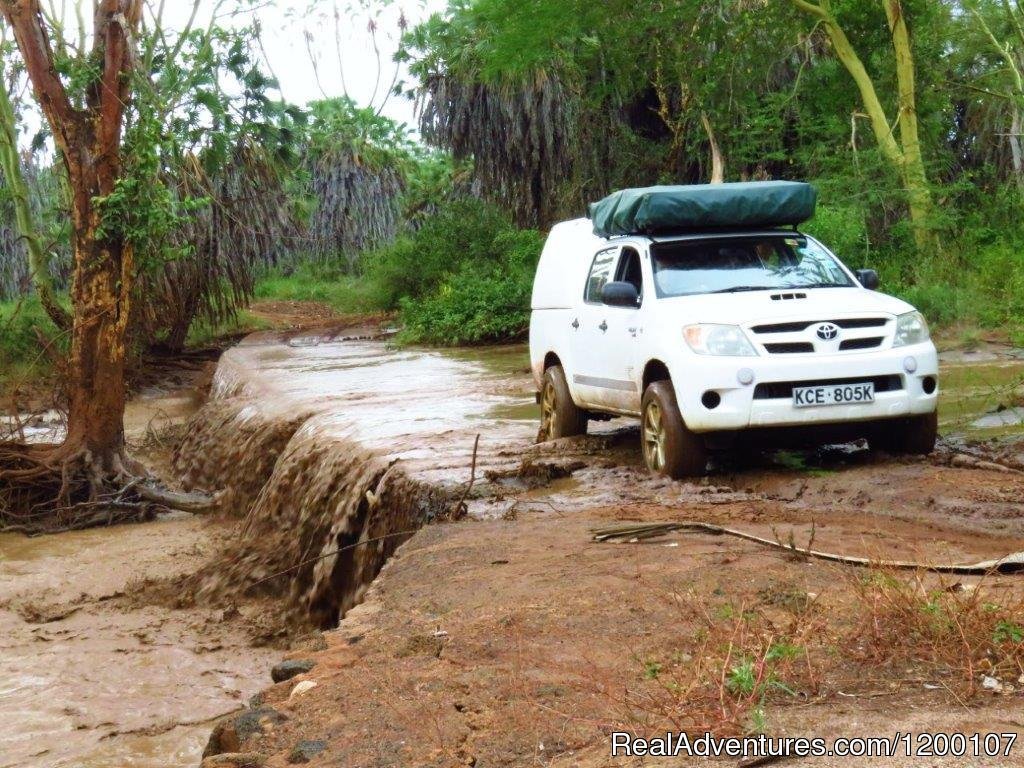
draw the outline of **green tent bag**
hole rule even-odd
[[[795,226],[813,217],[817,198],[816,190],[808,183],[781,181],[675,186],[657,186],[617,191],[589,207],[589,217],[593,221],[595,234],[602,237],[635,234],[649,235],[715,229],[747,229],[763,227]]]

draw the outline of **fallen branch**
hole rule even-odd
[[[742,531],[727,528],[700,521],[685,521],[617,526],[593,530],[594,540],[600,542],[633,542],[665,535],[671,532],[683,531],[731,536],[772,548],[811,558],[855,566],[899,570],[921,570],[939,573],[965,575],[984,575],[990,573],[1011,574],[1024,573],[1024,552],[1017,552],[996,560],[984,561],[973,564],[930,564],[907,561],[890,561],[843,555],[809,549],[764,538]]]
[[[134,492],[143,499],[169,508],[196,514],[207,513],[215,510],[219,497],[193,492],[189,493],[175,492],[149,484],[140,482],[134,485]]]
[[[972,469],[986,470],[999,472],[1005,474],[1024,474],[1024,472],[1019,469],[1002,464],[980,458],[963,453],[957,453],[952,456],[949,461],[950,466],[954,467]]]

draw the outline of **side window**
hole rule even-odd
[[[601,303],[601,292],[605,284],[612,280],[612,275],[614,270],[619,249],[615,247],[599,251],[595,256],[589,274],[585,290],[584,298],[587,303]]]
[[[643,281],[640,254],[634,249],[629,247],[624,247],[615,278],[616,281],[631,283],[637,290],[638,294],[643,298]]]

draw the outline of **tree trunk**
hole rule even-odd
[[[837,57],[847,70],[857,86],[881,152],[898,173],[907,196],[911,222],[917,246],[922,253],[936,253],[939,249],[939,240],[933,228],[933,203],[919,140],[915,96],[915,78],[912,51],[900,0],[882,0],[889,24],[896,62],[898,89],[900,141],[895,138],[895,126],[890,124],[874,83],[859,56],[833,14],[829,0],[814,3],[809,0],[791,0],[795,6],[819,19],[829,37]]]
[[[122,295],[122,277],[130,268],[130,249],[120,244],[96,240],[94,229],[76,237],[75,253],[77,265],[72,286],[72,299],[75,305],[87,308],[77,313],[73,327],[70,366],[68,434],[65,445],[67,452],[86,451],[91,464],[105,472],[119,471],[121,454],[124,446],[123,414],[125,405],[126,321],[129,307]]]
[[[724,158],[709,119],[706,112],[702,111],[700,116],[702,124],[709,140],[712,170],[710,180],[710,184],[722,184],[725,180],[725,165]]]
[[[1012,165],[1014,178],[1018,189],[1024,190],[1024,160],[1022,160],[1021,136],[1022,124],[1022,119],[1020,106],[1014,101],[1012,108],[1012,117],[1010,129],[1010,134],[1008,138],[1010,144]]]
[[[142,0],[97,0],[94,4],[94,40],[90,59],[97,64],[96,77],[87,87],[84,109],[72,102],[56,69],[54,51],[39,0],[0,0],[0,9],[13,30],[37,99],[50,127],[66,168],[71,192],[74,267],[71,296],[74,311],[70,364],[68,433],[58,455],[66,462],[84,462],[94,493],[109,476],[123,476],[126,337],[134,272],[132,248],[121,236],[102,232],[102,200],[114,192],[122,171],[121,142],[126,105],[129,101],[134,39],[141,13]]]
[[[915,69],[909,35],[900,0],[884,0],[895,54],[898,92],[900,142],[902,146],[904,182],[907,191],[910,211],[917,247],[922,253],[935,254],[940,250],[940,243],[934,229],[932,197],[920,143],[916,105]]]

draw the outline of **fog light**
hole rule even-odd
[[[904,359],[903,364],[904,368],[907,373],[911,374],[915,373],[918,367],[918,364],[916,360],[913,356],[909,356]]]
[[[721,402],[721,397],[719,393],[710,390],[703,393],[701,401],[705,408],[712,410],[718,407]]]
[[[741,368],[737,374],[737,379],[740,384],[746,386],[751,384],[754,382],[755,376],[754,371],[749,368]]]
[[[936,391],[937,387],[937,380],[931,376],[927,376],[922,381],[922,387],[925,394],[930,395]]]

